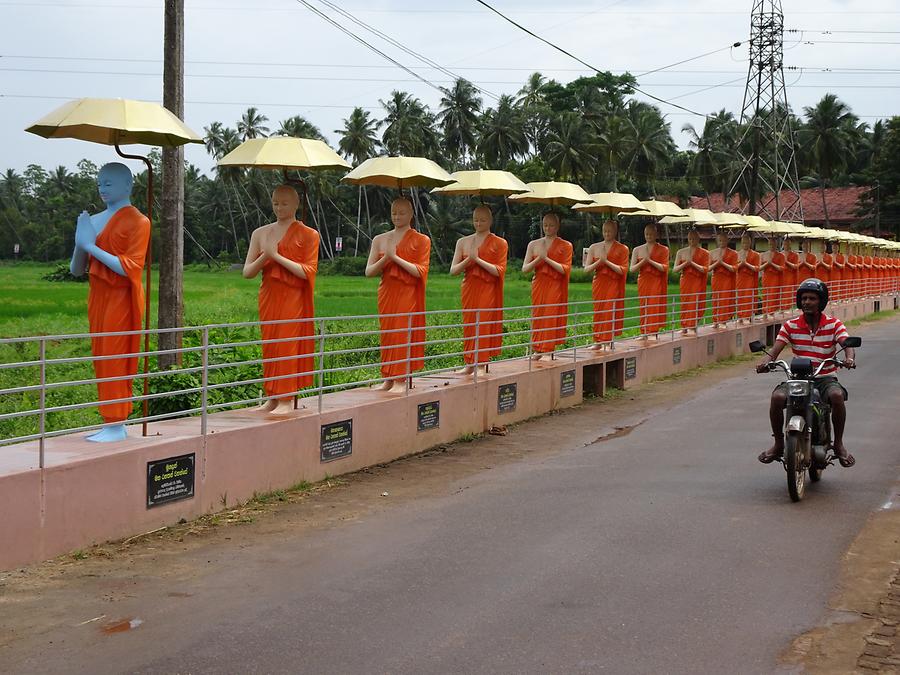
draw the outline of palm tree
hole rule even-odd
[[[418,99],[405,92],[393,91],[388,101],[379,100],[387,114],[378,124],[379,128],[384,127],[382,134],[382,144],[389,155],[419,155],[436,159],[440,154],[440,137],[435,128],[435,118],[428,108]]]
[[[455,81],[452,89],[442,89],[443,93],[437,118],[443,131],[443,147],[448,156],[452,158],[455,164],[466,159],[475,145],[478,116],[482,107],[482,100],[477,94],[477,90],[471,82],[461,78]]]
[[[478,153],[487,165],[498,167],[506,166],[512,160],[523,157],[527,154],[529,146],[528,139],[523,129],[523,118],[521,112],[515,108],[513,98],[508,95],[502,95],[498,102],[496,109],[488,109],[481,118],[480,125],[480,133],[477,145]]]
[[[376,134],[378,122],[370,118],[370,112],[356,106],[349,117],[343,120],[343,129],[337,129],[334,133],[341,135],[338,147],[339,151],[354,164],[359,164],[376,154],[379,144]]]
[[[730,182],[731,166],[734,155],[735,131],[736,125],[732,114],[723,109],[714,115],[707,117],[700,135],[692,124],[685,124],[681,131],[690,134],[689,146],[694,152],[689,165],[689,175],[696,179],[704,189],[708,206],[711,210],[710,193],[715,192],[717,188]],[[727,188],[722,190],[724,199],[728,199]]]
[[[281,122],[281,123],[276,135],[298,138],[305,138],[325,141],[325,138],[319,129],[313,124],[300,115],[295,115]]]
[[[49,174],[48,181],[48,185],[53,193],[65,196],[74,192],[75,188],[74,175],[69,173],[65,166],[60,165],[54,171]]]
[[[628,119],[618,114],[609,114],[604,119],[597,137],[597,144],[598,156],[604,164],[609,180],[609,188],[614,192],[618,190],[618,174],[624,167],[630,133],[630,125]]]
[[[670,157],[676,149],[670,133],[669,125],[664,119],[657,108],[648,104],[632,100],[627,107],[631,136],[628,141],[629,169],[635,173],[639,183],[641,178],[647,179],[652,188],[656,177],[663,168],[668,165]]]
[[[804,108],[805,122],[799,133],[802,145],[808,154],[810,161],[818,170],[826,228],[830,227],[827,207],[826,192],[827,183],[833,177],[836,170],[846,165],[847,155],[852,146],[853,138],[849,126],[855,126],[857,119],[846,105],[833,94],[826,94],[818,104]]]
[[[237,125],[237,129],[243,140],[265,137],[269,131],[268,127],[264,126],[268,119],[266,116],[261,114],[256,107],[250,107],[243,115]]]
[[[341,134],[338,146],[339,151],[354,164],[358,165],[376,153],[379,143],[376,134],[377,124],[375,120],[370,119],[370,112],[356,106],[349,117],[343,120],[343,129],[334,130],[336,134]],[[354,238],[354,254],[358,253],[359,233],[363,204],[366,210],[369,240],[372,238],[371,215],[369,208],[368,195],[364,185],[360,185],[358,192],[357,217],[357,234]]]
[[[580,178],[588,175],[596,159],[597,141],[592,127],[582,116],[572,112],[560,114],[552,124],[547,137],[543,153],[548,165],[554,169],[558,178],[562,180],[571,179],[578,183],[582,182]]]
[[[544,94],[543,89],[547,82],[546,78],[539,72],[534,72],[528,78],[525,85],[519,91],[515,104],[521,108],[529,108],[543,103],[543,98]]]

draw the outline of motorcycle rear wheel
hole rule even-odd
[[[790,432],[785,439],[785,447],[784,460],[787,476],[788,491],[792,502],[800,502],[805,494],[806,476],[806,469],[803,464],[803,446],[804,434],[800,432]]]

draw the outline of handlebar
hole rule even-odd
[[[855,368],[855,364],[851,366],[848,366],[845,361],[842,361],[835,358],[830,358],[822,361],[813,374],[813,378],[818,377],[821,372],[827,365],[832,364],[836,365],[839,368]],[[768,371],[770,372],[778,368],[784,371],[785,374],[789,379],[792,375],[789,365],[786,361],[782,360],[772,361],[768,363]]]

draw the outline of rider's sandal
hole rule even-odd
[[[837,456],[838,461],[842,467],[847,468],[851,467],[855,465],[856,461],[853,455],[848,452],[846,456]]]
[[[777,460],[780,461],[783,456],[783,450],[779,451],[773,448],[774,452],[771,452],[768,450],[763,451],[758,457],[758,461],[764,464],[769,464]]]

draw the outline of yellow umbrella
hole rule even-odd
[[[689,208],[682,211],[684,215],[678,216],[665,216],[660,221],[661,224],[687,224],[692,223],[698,225],[715,225],[719,224],[715,216],[711,211],[704,209],[695,209]]]
[[[269,137],[271,138],[249,139],[217,161],[219,166],[253,167],[261,169],[328,170],[350,169],[351,165],[342,158],[321,140],[289,137]]]
[[[399,157],[382,156],[368,159],[342,178],[342,182],[358,185],[371,185],[402,190],[405,187],[424,187],[429,188],[440,187],[454,183],[453,177],[434,162],[426,158],[397,156]]]
[[[539,203],[553,206],[564,205],[570,206],[577,203],[589,204],[592,200],[584,189],[574,183],[550,181],[551,182],[540,182],[528,183],[529,192],[511,196],[510,200],[523,203]]]
[[[727,228],[746,227],[750,224],[746,217],[740,214],[721,212],[713,214],[718,224]]]
[[[147,216],[152,224],[153,187],[153,168],[148,157],[123,153],[120,145],[141,144],[168,147],[175,147],[190,143],[203,143],[202,139],[168,110],[156,103],[123,99],[105,99],[83,98],[66,103],[28,127],[26,131],[47,138],[73,138],[113,146],[119,156],[129,159],[138,159],[144,162],[148,171],[147,194]],[[151,286],[152,247],[149,241],[145,263],[145,331],[149,331]],[[149,332],[145,332],[144,343],[144,375],[149,371]],[[146,398],[149,392],[149,378],[143,377],[143,392]],[[148,398],[143,400],[143,418],[148,416]],[[147,423],[143,422],[143,435],[147,436]]]
[[[658,201],[654,199],[653,200],[641,201],[644,210],[627,213],[623,213],[623,215],[645,216],[650,216],[659,218],[667,216],[685,216],[685,211],[672,202],[664,201]]]
[[[451,174],[453,182],[445,186],[434,188],[431,193],[447,196],[477,196],[482,199],[488,196],[507,196],[530,192],[527,185],[510,172],[498,170],[471,170],[467,171],[458,171]]]
[[[202,139],[172,113],[156,103],[123,99],[107,99],[83,98],[66,103],[28,127],[26,131],[47,138],[71,138],[109,145],[143,144],[171,147],[192,143],[203,143]]]
[[[744,217],[747,222],[749,227],[766,227],[771,222],[757,215],[745,215]]]
[[[616,213],[627,213],[645,210],[644,206],[637,198],[630,194],[626,193],[615,193],[608,192],[604,193],[595,193],[589,194],[592,203],[587,204],[577,204],[573,206],[573,210],[580,212],[609,214]]]

